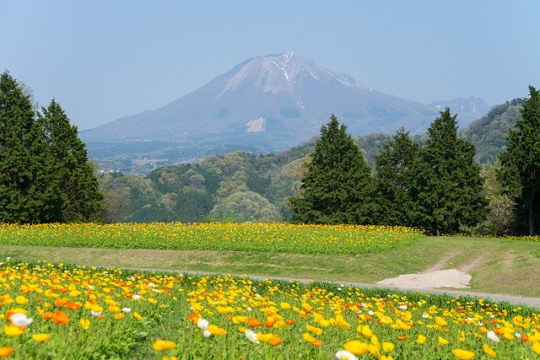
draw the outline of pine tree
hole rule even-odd
[[[510,130],[507,140],[507,148],[500,156],[502,167],[498,175],[505,188],[505,192],[513,198],[521,209],[526,211],[528,219],[528,231],[530,236],[534,235],[536,227],[536,214],[540,209],[540,93],[533,86],[529,86],[530,97],[522,103],[521,113],[522,119],[518,120],[514,128]]]
[[[42,109],[43,114],[39,116],[39,123],[43,130],[44,136],[54,160],[54,173],[57,177],[60,194],[62,195],[63,204],[61,208],[62,220],[69,222],[80,222],[99,221],[103,212],[103,196],[99,190],[99,185],[92,166],[89,162],[85,145],[78,137],[77,127],[70,124],[69,119],[59,104],[53,99],[48,107]]]
[[[58,221],[60,215],[57,210],[62,202],[51,167],[53,162],[48,146],[43,140],[42,132],[35,119],[35,115],[29,95],[25,94],[22,87],[5,71],[0,77],[0,223],[36,223]]]
[[[428,130],[428,139],[426,145],[420,152],[420,160],[417,164],[415,171],[416,176],[413,196],[418,200],[418,208],[416,214],[417,224],[429,233],[436,235],[457,233],[464,227],[472,227],[484,219],[486,214],[486,199],[482,196],[483,184],[479,167],[473,160],[475,153],[474,145],[457,136],[457,128],[456,115],[451,116],[448,107],[430,126]]]
[[[411,193],[414,180],[415,163],[418,161],[420,146],[413,142],[408,133],[402,127],[384,146],[382,150],[376,158],[376,181],[381,203],[378,219],[378,224],[409,226],[414,226],[414,212],[416,208],[416,202]]]
[[[291,199],[291,204],[293,211],[291,222],[295,223],[350,224],[366,224],[372,221],[374,202],[374,188],[369,169],[360,150],[351,137],[346,132],[346,126],[340,126],[336,117],[332,115],[329,123],[321,128],[321,138],[316,144],[311,163],[308,166],[308,171],[302,183],[302,197]]]

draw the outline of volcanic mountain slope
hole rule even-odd
[[[99,127],[81,132],[81,137],[87,141],[164,140],[203,139],[224,139],[240,136],[244,138],[252,136],[255,141],[265,140],[278,142],[275,147],[280,148],[294,145],[318,133],[321,125],[327,122],[330,115],[335,114],[341,122],[347,124],[350,132],[359,135],[375,132],[391,132],[402,126],[413,132],[422,132],[438,114],[438,110],[434,104],[426,105],[385,94],[364,87],[349,76],[335,73],[294,52],[256,57],[247,60],[198,89],[156,110],[125,117]]]

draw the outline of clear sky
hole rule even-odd
[[[28,85],[41,105],[48,105],[53,96],[66,111],[72,122],[81,129],[89,128],[149,109],[156,109],[196,89],[249,57],[294,51],[333,71],[350,75],[361,84],[379,91],[424,103],[461,97],[479,96],[492,105],[528,95],[528,84],[540,88],[540,0],[296,0],[220,0],[176,1],[100,0],[84,1],[62,0],[0,0],[0,71],[8,70],[12,76]]]

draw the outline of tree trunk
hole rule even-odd
[[[529,234],[530,236],[534,236],[535,228],[535,219],[534,206],[532,203],[529,208]]]

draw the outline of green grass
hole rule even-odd
[[[441,269],[460,269],[473,275],[469,290],[479,292],[506,294],[534,297],[540,297],[540,288],[537,281],[537,276],[540,272],[540,260],[536,255],[540,248],[540,242],[512,241],[500,238],[438,237],[423,237],[416,240],[406,247],[400,247],[380,253],[354,255],[344,254],[298,254],[228,251],[208,251],[194,250],[184,251],[149,249],[125,249],[81,248],[38,246],[0,245],[0,256],[9,256],[24,261],[45,259],[54,262],[60,262],[91,266],[222,273],[261,275],[259,276],[311,279],[321,281],[371,283],[403,274],[423,272],[435,266]]]

